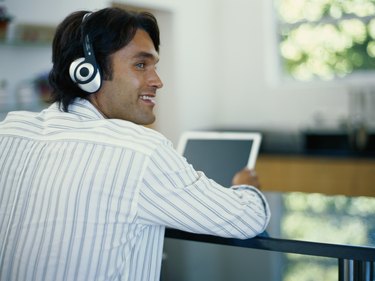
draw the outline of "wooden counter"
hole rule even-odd
[[[283,191],[287,192],[294,191],[298,191],[312,193],[316,192],[327,194],[340,194],[350,196],[370,196],[375,197],[375,159],[355,158],[339,158],[316,156],[300,156],[278,155],[260,155],[256,164],[256,170],[259,176],[262,190],[269,191]]]

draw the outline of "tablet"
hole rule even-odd
[[[185,157],[190,164],[192,164],[195,170],[204,172],[210,178],[222,185],[227,187],[231,186],[233,177],[237,172],[246,167],[250,169],[254,169],[261,142],[261,133],[231,132],[194,131],[189,131],[182,134],[177,147],[178,152]]]

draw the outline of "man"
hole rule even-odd
[[[224,188],[197,171],[176,153],[167,139],[153,130],[140,126],[152,123],[155,118],[153,111],[157,92],[163,85],[156,71],[159,47],[159,30],[155,18],[149,13],[136,14],[113,8],[109,8],[90,13],[83,11],[72,13],[58,26],[53,44],[53,67],[50,74],[50,83],[54,90],[54,104],[40,113],[12,112],[0,125],[0,280],[159,280],[165,226],[186,231],[229,237],[246,238],[254,236],[265,230],[270,217],[268,205],[263,196],[255,187],[239,186]],[[253,180],[248,170],[242,170],[234,178],[234,183],[245,183]]]

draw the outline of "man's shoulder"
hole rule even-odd
[[[159,145],[168,144],[169,140],[165,136],[153,129],[142,126],[128,121],[116,119],[103,119],[99,120],[88,120],[79,122],[76,128],[66,133],[73,134],[75,138],[108,146],[114,146],[132,149],[145,154],[151,154]]]
[[[115,136],[119,138],[131,136],[136,139],[140,141],[144,141],[157,145],[161,143],[170,142],[164,135],[157,131],[151,128],[141,125],[136,124],[132,122],[118,119],[105,119],[98,123],[100,123],[99,127],[104,127],[111,131]]]
[[[39,113],[23,112],[11,112],[1,125],[2,130],[2,134],[4,134],[44,141],[63,141],[89,143],[100,145],[117,147],[130,149],[145,154],[150,154],[160,145],[169,143],[168,139],[160,133],[153,129],[142,126],[128,121],[117,119],[104,119],[96,118],[80,111],[79,114],[71,112],[62,112],[56,107],[51,107]]]

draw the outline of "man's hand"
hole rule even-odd
[[[236,173],[232,180],[232,184],[235,185],[240,185],[244,184],[245,185],[249,185],[253,186],[257,188],[260,188],[260,183],[256,173],[255,170],[245,168],[240,171]]]

